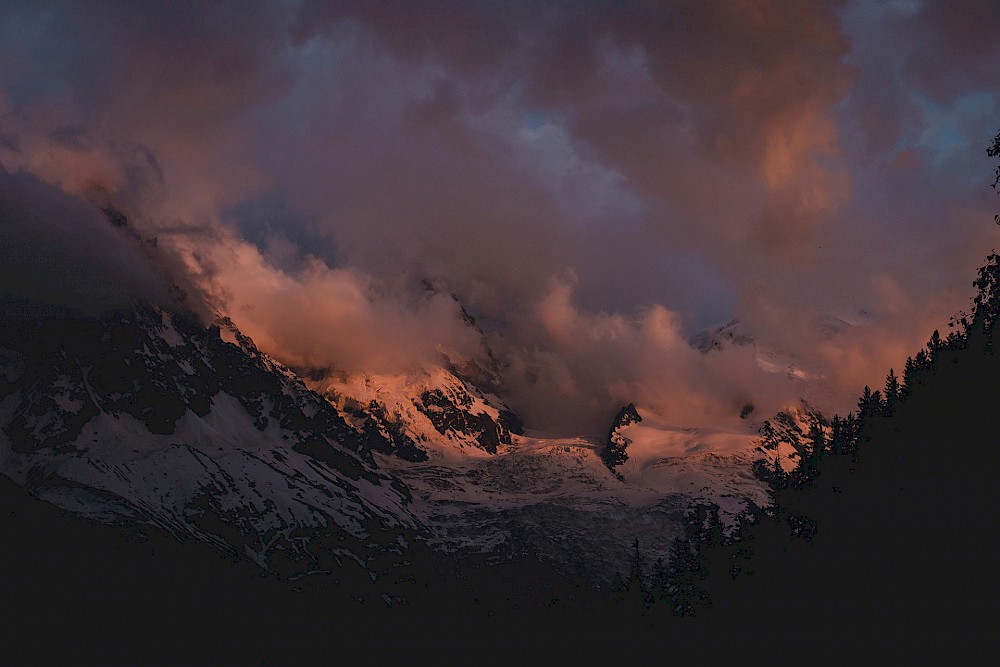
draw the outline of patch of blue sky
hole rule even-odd
[[[920,150],[928,159],[932,167],[940,167],[957,155],[965,160],[984,139],[980,135],[979,129],[985,119],[995,117],[996,100],[993,93],[985,91],[975,91],[957,97],[947,106],[937,104],[925,94],[919,93],[913,97],[920,112],[920,125],[916,135],[903,138],[897,153],[912,147]]]

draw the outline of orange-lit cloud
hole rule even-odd
[[[983,26],[998,25],[996,2],[970,2],[961,13],[944,3],[638,1],[570,3],[345,2],[183,2],[155,8],[123,2],[11,2],[0,32],[0,168],[52,185],[47,191],[126,209],[137,235],[156,239],[160,262],[212,307],[228,314],[266,349],[289,363],[387,371],[483,352],[476,334],[463,326],[453,294],[479,319],[504,366],[507,396],[529,421],[558,429],[594,429],[621,401],[643,402],[678,422],[727,418],[745,401],[771,406],[794,397],[796,387],[761,370],[746,349],[705,357],[686,344],[691,333],[739,317],[748,333],[785,351],[824,384],[823,398],[842,411],[863,383],[874,384],[968,301],[973,270],[997,240],[984,146],[997,130],[1000,49]]]

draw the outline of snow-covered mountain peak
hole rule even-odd
[[[486,456],[505,451],[521,429],[519,420],[497,396],[485,393],[445,368],[430,368],[402,374],[384,375],[363,373],[354,375],[334,374],[314,385],[341,413],[352,427],[369,441],[374,450],[395,455],[405,460],[420,461],[432,457],[458,453],[471,456]]]

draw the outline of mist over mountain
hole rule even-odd
[[[153,3],[10,0],[0,30],[0,492],[8,507],[3,588],[23,617],[9,629],[21,660],[38,663],[48,617],[72,627],[63,636],[98,645],[102,618],[128,629],[151,655],[145,620],[190,639],[226,613],[225,632],[256,628],[249,661],[264,662],[267,627],[283,640],[305,627],[304,653],[331,633],[369,660],[396,635],[480,660],[483,639],[586,635],[611,646],[642,645],[694,622],[846,621],[882,627],[885,613],[910,623],[978,623],[996,616],[990,569],[994,350],[1000,284],[993,213],[989,173],[1000,156],[1000,136],[982,153],[998,117],[1000,8],[994,2],[722,2],[285,2]],[[481,650],[459,653],[460,635]],[[132,602],[128,590],[155,581]]]

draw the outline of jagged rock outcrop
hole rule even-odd
[[[326,379],[314,385],[341,413],[354,430],[369,441],[373,450],[413,462],[425,461],[430,454],[456,450],[468,453],[483,452],[493,455],[512,444],[512,433],[524,432],[520,420],[495,396],[487,394],[442,367],[425,371],[414,371],[408,374],[386,375],[361,374],[356,376],[332,374]]]
[[[634,423],[642,422],[642,418],[637,411],[634,404],[630,403],[622,408],[614,419],[605,445],[601,451],[601,458],[610,470],[614,471],[616,467],[626,462],[628,458],[626,451],[629,441],[625,436],[620,433],[620,429]]]

